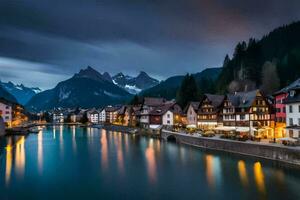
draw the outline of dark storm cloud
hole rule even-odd
[[[264,0],[250,0],[246,1],[234,0],[120,0],[85,0],[36,1],[32,0],[22,1],[1,1],[0,10],[0,61],[10,59],[10,65],[1,65],[1,70],[9,71],[9,66],[13,66],[26,73],[35,72],[44,77],[38,79],[44,87],[49,87],[54,85],[58,78],[66,78],[81,68],[87,65],[91,65],[101,71],[107,71],[114,73],[121,71],[134,74],[142,69],[157,77],[163,78],[176,74],[201,71],[204,67],[216,67],[220,66],[226,53],[231,53],[235,44],[241,40],[246,40],[250,37],[259,37],[276,27],[300,19],[300,2],[296,0]],[[33,84],[24,77],[23,82]],[[57,75],[56,78],[48,78]]]

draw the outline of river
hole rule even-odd
[[[276,166],[273,162],[224,153],[205,150],[140,136],[91,128],[82,128],[74,126],[57,126],[55,127],[46,127],[38,134],[30,134],[29,136],[7,137],[1,140],[0,149],[0,187],[1,199],[134,199],[223,199],[300,199],[300,174],[299,170]]]

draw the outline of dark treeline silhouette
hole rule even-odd
[[[222,71],[217,81],[216,85],[218,93],[230,92],[235,89],[242,90],[249,90],[255,88],[260,88],[262,89],[269,88],[265,93],[271,93],[273,92],[280,87],[283,87],[300,77],[300,22],[296,22],[289,25],[283,26],[274,30],[260,40],[256,40],[251,37],[248,42],[241,42],[236,45],[232,58],[230,58],[227,54],[224,60]],[[263,84],[270,84],[270,81],[263,80],[267,77],[264,73],[271,72],[274,83],[278,88]],[[270,67],[271,62],[274,67]],[[267,68],[265,71],[263,65]],[[278,80],[276,76],[280,77]]]

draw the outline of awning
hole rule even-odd
[[[250,130],[250,128],[248,127],[237,127],[236,130],[238,132],[249,132]],[[252,127],[251,129],[252,131],[256,131],[258,130]]]
[[[152,129],[160,129],[161,125],[150,125],[149,128]]]
[[[191,125],[187,125],[186,128],[197,128],[197,126],[192,124]]]
[[[235,127],[224,126],[221,126],[214,128],[214,130],[219,131],[234,131],[235,129]]]

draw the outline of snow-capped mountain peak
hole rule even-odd
[[[136,77],[128,76],[130,75],[125,75],[121,72],[112,77],[113,81],[113,83],[126,90],[130,93],[132,94],[136,94],[140,92],[145,89],[147,89],[156,85],[160,82],[159,81],[151,77],[145,72],[141,71]]]

